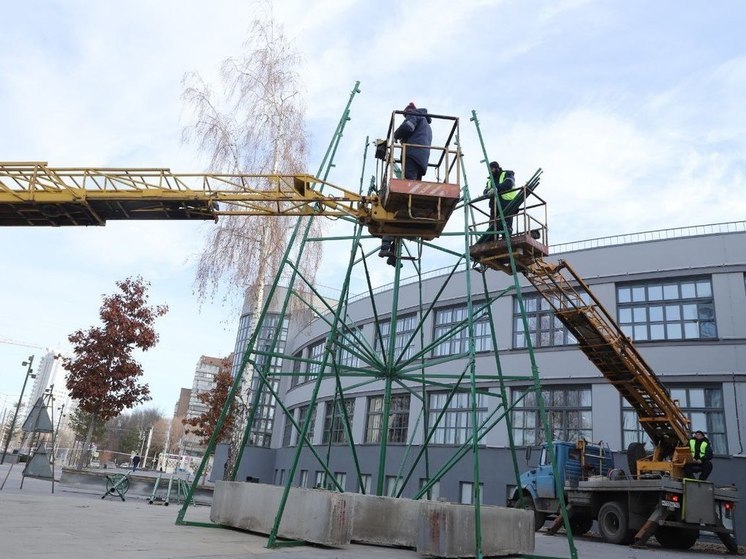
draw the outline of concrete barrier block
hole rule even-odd
[[[424,502],[417,526],[417,552],[422,555],[449,558],[475,557],[475,520],[474,507],[470,506],[433,502]],[[532,512],[519,509],[491,506],[481,506],[481,521],[482,555],[487,556],[500,556],[530,553],[534,550],[535,536]]]
[[[415,548],[417,537],[417,523],[423,502],[404,498],[400,499],[370,495],[352,494],[351,498],[353,510],[352,533],[351,539],[355,542],[377,545]]]
[[[350,543],[352,523],[351,512],[351,502],[347,494],[329,491],[299,488],[291,488],[278,531],[278,537],[309,542],[329,546],[338,546]],[[252,483],[220,481],[216,483],[211,514],[211,520],[216,523],[244,530],[266,534],[270,534],[280,503],[284,488],[280,486]]]

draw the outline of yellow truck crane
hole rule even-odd
[[[690,422],[630,340],[575,270],[565,261],[547,262],[546,227],[532,216],[544,204],[535,196],[540,201],[513,210],[517,233],[508,237],[484,236],[469,249],[478,270],[494,269],[510,274],[521,273],[549,304],[554,314],[577,340],[579,348],[634,409],[642,427],[654,445],[651,453],[647,453],[643,444],[634,442],[627,450],[629,473],[622,475],[617,472],[608,475],[613,467],[613,458],[609,449],[581,441],[577,443],[555,442],[555,451],[573,532],[579,534],[588,531],[596,519],[603,538],[608,542],[642,545],[653,535],[665,548],[688,549],[697,541],[700,530],[715,532],[730,552],[737,553],[733,519],[737,496],[735,488],[717,488],[714,483],[684,478],[684,466],[692,460],[689,444]],[[537,512],[537,530],[543,523],[546,514],[558,514],[561,495],[556,494],[551,466],[544,451],[539,466],[521,476],[521,487],[509,487],[508,505],[518,506],[518,491]],[[533,193],[530,180],[517,197],[522,202]],[[562,520],[559,515],[550,532],[559,529]]]

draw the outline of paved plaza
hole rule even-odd
[[[55,483],[55,494],[51,493],[52,482],[26,478],[20,490],[22,465],[15,465],[0,496],[0,558],[113,559],[230,559],[262,557],[268,559],[308,558],[313,559],[414,559],[421,556],[410,550],[354,545],[339,549],[306,546],[266,549],[266,537],[234,530],[174,525],[179,506],[173,503],[169,506],[149,505],[146,497],[127,494],[125,503],[117,497],[100,498],[105,489],[80,490]],[[724,557],[726,552],[721,545],[684,552],[665,551],[655,546],[641,550],[606,544],[593,537],[576,538],[578,557],[612,559],[663,559]],[[536,555],[547,557],[570,557],[565,539],[539,533],[536,538]],[[189,508],[187,519],[194,521],[209,521],[209,507],[198,506]],[[0,465],[0,484],[6,475],[10,465]]]

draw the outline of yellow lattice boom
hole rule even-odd
[[[221,215],[279,215],[302,216],[317,214],[328,216],[348,216],[364,222],[368,221],[374,203],[371,199],[341,188],[307,174],[279,175],[196,173],[174,173],[168,169],[142,168],[52,168],[43,162],[0,162],[0,226],[27,226],[104,225],[108,220],[129,219],[214,220]]]

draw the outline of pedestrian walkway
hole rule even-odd
[[[279,559],[415,559],[420,557],[414,551],[370,546],[352,545],[337,549],[303,546],[273,549],[265,548],[267,537],[234,530],[174,525],[179,507],[150,505],[144,496],[128,496],[125,502],[112,498],[100,499],[105,490],[102,484],[100,492],[72,490],[55,483],[55,493],[51,494],[51,482],[27,478],[20,491],[22,465],[17,464],[0,495],[0,557],[20,557],[35,559],[180,559],[248,559],[254,558]],[[724,556],[724,549],[714,554],[703,551],[677,552],[664,551],[657,547],[641,550],[606,544],[593,538],[577,538],[578,556],[584,559],[677,559],[684,557],[698,559]],[[570,557],[565,538],[537,534],[535,554],[547,557]],[[187,520],[209,522],[210,507],[198,506],[189,508]],[[0,480],[4,479],[8,469],[8,464],[0,466]]]

